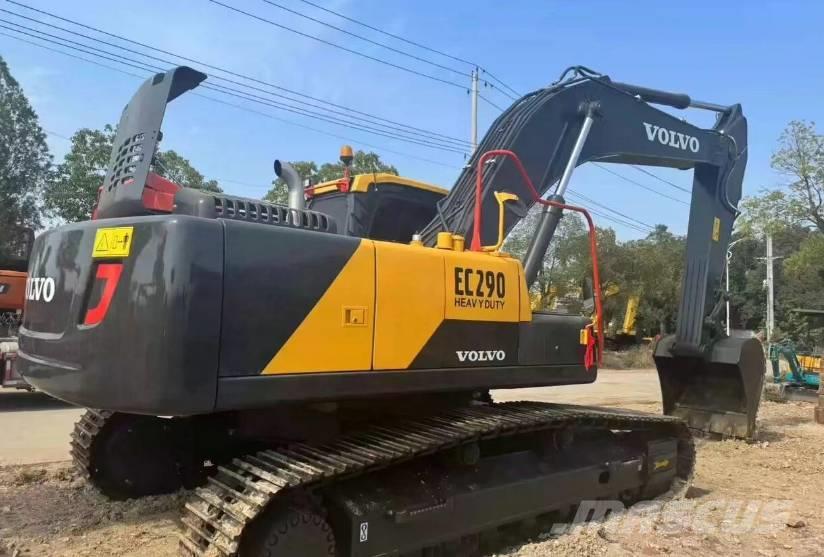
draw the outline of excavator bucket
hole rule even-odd
[[[661,387],[664,413],[684,419],[690,428],[710,434],[753,440],[756,434],[756,419],[765,377],[765,358],[760,342],[754,338],[741,338],[729,337],[717,341],[706,355],[684,355],[678,353],[674,336],[664,337],[657,345],[654,356]]]

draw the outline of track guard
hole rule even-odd
[[[765,375],[765,358],[760,342],[754,338],[741,338],[727,337],[716,342],[705,356],[681,355],[674,351],[675,339],[673,335],[662,339],[655,348],[654,357],[661,385],[664,414],[683,418],[690,428],[710,433],[750,440],[754,439],[756,432],[756,421]]]

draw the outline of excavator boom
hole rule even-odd
[[[477,159],[490,150],[508,149],[517,153],[541,196],[556,187],[549,198],[561,203],[574,168],[589,161],[694,170],[684,271],[675,333],[656,345],[655,358],[660,378],[665,412],[683,417],[695,428],[723,435],[750,437],[755,433],[755,420],[764,378],[764,359],[760,344],[753,338],[727,338],[718,315],[725,295],[720,286],[727,248],[738,209],[747,157],[747,123],[739,104],[726,106],[693,100],[689,96],[621,83],[582,67],[569,68],[554,85],[527,94],[497,118],[447,197],[438,203],[438,215],[423,231],[424,242],[433,243],[439,231],[447,230],[471,237],[474,225],[474,188],[477,178]],[[488,161],[483,170],[482,215],[496,214],[494,192],[502,189],[518,195],[530,207],[535,201],[513,165],[502,157]],[[539,224],[524,260],[527,285],[532,285],[563,211],[544,206]],[[716,123],[711,129],[700,128],[652,105],[656,104],[682,109],[688,107],[716,112]],[[484,218],[481,233],[483,245],[492,242],[496,234],[496,219]],[[509,230],[523,217],[510,211],[505,216],[505,231]]]

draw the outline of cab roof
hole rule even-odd
[[[428,183],[388,173],[370,173],[366,174],[352,175],[351,182],[350,191],[363,193],[367,192],[370,186],[374,184],[388,183],[430,192],[446,196],[449,190]],[[313,186],[312,191],[313,195],[316,196],[338,191],[340,179],[320,183]]]

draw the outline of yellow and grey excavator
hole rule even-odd
[[[764,356],[757,340],[726,337],[719,316],[723,298],[720,279],[746,165],[746,121],[739,105],[722,106],[671,93],[621,83],[581,67],[570,68],[555,84],[525,95],[499,116],[449,193],[415,183],[346,175],[334,185],[306,190],[291,165],[275,162],[275,172],[289,184],[289,206],[183,188],[151,172],[166,104],[204,81],[205,74],[182,66],[147,80],[124,109],[94,219],[51,230],[37,237],[29,266],[29,288],[20,336],[20,369],[29,382],[51,395],[88,408],[71,435],[74,462],[104,494],[120,499],[196,486],[184,511],[180,550],[183,555],[304,556],[430,555],[453,546],[472,554],[485,531],[575,506],[581,500],[614,498],[629,503],[686,485],[694,469],[693,430],[751,438],[764,374]],[[494,404],[489,389],[592,383],[596,378],[604,333],[586,317],[530,310],[529,289],[564,211],[582,212],[589,225],[597,324],[603,324],[594,225],[585,210],[567,204],[563,196],[577,166],[589,161],[693,169],[694,178],[685,271],[676,334],[657,343],[655,358],[661,380],[665,415],[536,402]],[[523,262],[500,251],[505,236],[535,202],[542,206],[539,224]],[[655,106],[712,110],[718,117],[712,129],[699,128]]]

